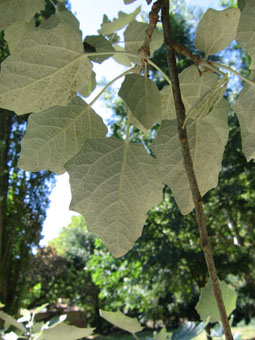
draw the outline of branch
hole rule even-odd
[[[171,33],[169,9],[169,0],[161,0],[162,8],[162,20],[164,36],[164,40],[167,52],[167,59],[169,72],[172,83],[172,88],[178,125],[178,132],[182,150],[184,165],[189,182],[195,208],[197,222],[200,234],[200,238],[201,246],[204,252],[205,257],[210,277],[212,282],[214,293],[217,303],[225,333],[226,340],[233,340],[221,292],[217,275],[207,231],[205,223],[205,217],[203,207],[203,203],[193,166],[189,145],[187,132],[184,123],[186,117],[184,103],[183,105],[180,89],[174,49],[174,44]]]

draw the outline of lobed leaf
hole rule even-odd
[[[115,54],[113,55],[113,59],[117,62],[125,66],[130,67],[132,66],[132,64],[129,58],[123,53],[124,54]],[[124,48],[118,45],[115,45],[114,48],[117,52],[118,51],[124,52],[125,50]]]
[[[140,6],[136,8],[135,11],[129,14],[127,14],[121,11],[118,12],[119,17],[111,22],[105,23],[102,24],[102,27],[98,32],[105,35],[111,34],[118,30],[119,30],[125,26],[126,25],[133,21],[140,12],[141,10],[141,6]]]
[[[234,103],[233,109],[236,113],[240,124],[242,141],[242,149],[248,162],[252,159],[255,159],[255,107],[254,103],[255,93],[255,83],[254,86],[246,84],[240,93],[239,97],[235,104]]]
[[[155,340],[167,340],[168,338],[166,328],[164,328],[166,327],[162,328],[160,332],[156,335]]]
[[[134,144],[127,145],[120,140],[115,138],[101,139],[87,141],[84,146],[73,159],[66,163],[65,167],[70,175],[70,181],[72,194],[71,209],[76,211],[84,215],[89,231],[97,234],[103,241],[114,256],[119,257],[125,254],[133,245],[136,239],[140,237],[145,220],[147,211],[153,206],[159,203],[162,198],[162,186],[159,182],[158,177],[158,163],[155,159],[148,155],[143,146]]]
[[[43,330],[43,334],[44,340],[54,340],[58,339],[65,340],[74,340],[89,336],[91,335],[94,329],[95,328],[79,328],[75,326],[72,326],[61,323],[54,327],[47,329]]]
[[[138,51],[143,44],[144,43],[144,39],[146,35],[146,30],[148,29],[149,25],[145,23],[134,21],[129,24],[124,33],[125,44],[125,48],[126,52],[133,53],[138,53]],[[163,33],[157,29],[154,29],[150,45],[150,49],[151,55],[152,55],[154,51],[158,49],[163,43]],[[137,59],[134,61],[137,62]]]
[[[121,312],[119,311],[115,312],[111,312],[100,310],[100,315],[106,320],[119,328],[131,333],[132,334],[139,332],[143,329],[140,324],[136,318],[131,318],[125,315]]]
[[[15,22],[20,21],[29,21],[34,15],[37,12],[44,9],[45,5],[45,4],[44,0],[18,0],[20,1],[14,0],[0,0],[0,31],[6,29],[7,27]]]
[[[254,57],[255,53],[255,47],[254,43],[255,35],[255,23],[254,19],[255,13],[255,4],[253,0],[246,0],[245,5],[241,13],[241,15],[239,25],[237,31],[237,35],[236,39],[237,41],[245,52],[248,53],[251,58],[251,63],[250,68],[255,68],[255,61]]]
[[[26,133],[21,142],[21,152],[18,166],[27,171],[39,171],[45,169],[50,170],[58,174],[65,172],[64,164],[76,154],[84,144],[86,140],[91,139],[104,137],[107,133],[107,129],[102,120],[88,104],[79,97],[75,97],[66,107],[56,106],[52,107],[45,111],[30,115],[27,128]]]
[[[89,84],[88,84],[83,88],[79,90],[79,92],[81,95],[81,96],[86,98],[86,97],[90,96],[92,92],[93,92],[96,87],[97,83],[96,82],[96,75],[94,71],[92,71],[91,76],[91,80]]]
[[[200,191],[202,196],[212,188],[217,187],[218,175],[221,169],[221,163],[224,150],[228,137],[228,130],[227,117],[230,106],[225,99],[222,99],[218,105],[213,109],[209,115],[193,124],[187,122],[187,130],[189,139],[189,143],[195,171]],[[177,124],[176,120],[167,120],[162,122],[160,130],[152,145],[152,149],[160,163],[160,175],[162,182],[170,187],[174,195],[176,201],[180,209],[183,214],[188,214],[194,207],[190,188],[183,162],[182,152],[177,130]]]
[[[196,309],[199,314],[201,319],[205,321],[210,316],[210,322],[221,322],[221,319],[216,300],[213,291],[211,280],[209,278],[207,285],[201,289],[201,294],[198,302],[196,306]],[[228,317],[236,307],[237,294],[235,290],[229,287],[224,281],[219,281],[220,285],[222,296],[226,310]]]
[[[24,334],[26,331],[26,330],[22,323],[17,322],[15,319],[6,313],[2,311],[0,311],[0,319],[4,320],[7,324],[12,326],[15,327],[15,328],[21,330]]]
[[[203,16],[198,26],[194,43],[196,47],[200,50],[204,51],[206,55],[211,55],[216,53],[226,48],[236,37],[240,16],[240,9],[236,8],[228,8],[224,10],[219,11],[209,8]]]
[[[147,130],[151,129],[155,122],[159,121],[161,117],[161,110],[160,97],[158,89],[153,81],[144,76],[136,74],[130,74],[125,76],[125,80],[122,84],[118,94],[124,100],[130,111],[135,118]]]
[[[30,112],[39,112],[48,108],[54,105],[66,105],[76,94],[81,89],[90,83],[91,77],[92,64],[85,55],[81,38],[81,33],[67,24],[60,22],[57,26],[40,28],[26,34],[12,55],[7,58],[1,65],[0,84],[0,106],[7,109],[15,111],[18,115]]]

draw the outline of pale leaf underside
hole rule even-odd
[[[255,68],[255,58],[254,60],[255,52],[255,46],[254,42],[255,38],[255,19],[254,21],[255,14],[255,10],[254,1],[245,1],[245,6],[241,14],[240,21],[237,31],[237,35],[236,39],[237,41],[245,52],[248,53],[251,58],[251,63],[250,68]]]
[[[75,95],[82,88],[90,83],[91,77],[92,64],[85,55],[81,38],[81,33],[74,29],[69,25],[60,22],[57,26],[50,29],[44,28],[40,28],[32,32],[27,33],[22,41],[16,49],[14,54],[8,57],[2,64],[2,68],[0,76],[0,107],[12,110],[19,114],[42,111],[54,105],[66,105]]]
[[[195,46],[199,49],[205,52],[206,55],[212,55],[224,49],[235,39],[237,32],[237,28],[239,23],[240,15],[240,9],[236,8],[228,8],[222,11],[219,11],[209,8],[203,16],[198,26],[195,39]]]
[[[44,9],[45,5],[45,4],[44,0],[0,0],[0,31],[6,28],[10,25],[17,21],[29,21],[34,15],[37,12]]]
[[[35,30],[35,23],[33,18],[29,23],[24,21],[15,21],[15,22],[6,28],[5,33],[5,39],[8,43],[8,47],[11,54],[13,54],[16,48],[22,40],[25,34],[30,31]]]
[[[220,322],[221,320],[220,314],[217,305],[213,291],[211,280],[210,279],[205,287],[201,289],[201,292],[198,304],[196,305],[196,309],[200,316],[201,320],[206,321],[209,316],[210,318],[210,322]],[[237,293],[231,288],[223,281],[220,281],[220,285],[222,296],[226,310],[228,317],[236,307]]]
[[[67,106],[63,107],[59,106],[55,106],[43,112],[31,114],[28,121],[27,130],[21,144],[21,155],[18,163],[19,167],[27,171],[38,171],[46,169],[59,174],[65,173],[64,164],[76,154],[88,139],[102,138],[106,135],[107,129],[102,120],[80,97],[75,97]]]
[[[240,124],[242,140],[242,149],[246,157],[247,161],[250,161],[251,159],[255,159],[255,106],[254,102],[255,96],[255,86],[245,85],[239,96],[239,97],[234,106],[233,109],[236,113]]]
[[[159,121],[161,117],[161,112],[160,95],[155,83],[146,77],[136,74],[130,74],[125,77],[124,83],[123,82],[119,91],[119,96],[124,100],[135,120],[138,120],[141,125],[147,130],[151,129],[155,122]]]
[[[92,328],[79,328],[75,326],[72,326],[62,323],[54,327],[47,329],[43,331],[43,336],[44,340],[54,340],[58,339],[65,340],[74,340],[86,337],[91,335],[94,329]]]
[[[136,239],[140,237],[145,220],[147,211],[153,206],[159,203],[162,198],[162,186],[159,182],[158,177],[158,162],[149,156],[142,145],[131,144],[127,147],[122,141],[115,138],[89,140],[76,156],[65,165],[70,177],[72,196],[71,209],[76,211],[84,215],[89,231],[97,234],[105,243],[112,254],[117,257],[124,255],[133,245]]]
[[[87,36],[85,39],[85,43],[89,44],[91,46],[95,49],[95,52],[100,52],[98,53],[107,52],[115,51],[115,50],[112,46],[112,45],[104,36],[100,35],[90,35],[92,36]],[[108,54],[104,55],[94,56],[89,56],[90,60],[94,61],[98,63],[102,63],[102,62],[112,56]]]
[[[229,104],[223,98],[217,106],[213,109],[209,115],[193,124],[187,123],[189,142],[192,157],[196,176],[201,194],[203,195],[209,190],[217,186],[218,179],[218,175],[221,169],[221,164],[224,148],[227,142],[228,134],[227,116],[229,109]],[[170,187],[173,193],[177,203],[182,213],[187,214],[192,210],[194,206],[191,192],[185,169],[184,168],[181,147],[177,131],[177,124],[176,120],[163,121],[158,135],[152,145],[152,149],[160,163],[160,174],[162,182]]]
[[[116,326],[131,333],[132,334],[139,332],[143,329],[136,318],[131,318],[125,315],[121,312],[119,311],[115,312],[111,312],[100,310],[100,315],[106,320]]]
[[[121,11],[117,14],[119,14],[119,17],[111,22],[105,23],[103,23],[102,28],[97,31],[101,34],[107,35],[111,34],[120,29],[135,19],[135,17],[139,14],[141,10],[141,6],[138,6],[135,11],[129,14],[127,14]]]

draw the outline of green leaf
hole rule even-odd
[[[146,217],[147,211],[162,200],[162,187],[158,179],[158,163],[153,157],[149,156],[142,145],[133,144],[127,145],[120,140],[112,137],[108,139],[101,139],[88,141],[76,156],[68,162],[65,166],[70,176],[70,181],[72,193],[71,209],[76,211],[84,215],[89,231],[97,234],[104,242],[110,251],[115,257],[119,257],[125,254],[133,245],[136,239],[140,237]]]
[[[25,34],[34,30],[35,30],[35,22],[33,18],[29,23],[24,21],[17,21],[12,24],[6,28],[5,33],[5,39],[8,43],[8,47],[11,54],[13,54],[16,48],[22,40]]]
[[[125,48],[126,52],[133,53],[138,53],[138,51],[141,47],[143,45],[146,34],[146,30],[148,29],[149,25],[145,23],[134,21],[129,24],[124,33],[125,44]],[[151,55],[152,55],[154,51],[161,47],[163,43],[163,33],[157,29],[155,29],[153,33],[150,45],[150,49]],[[134,61],[137,62],[137,59]]]
[[[120,328],[132,334],[139,332],[143,329],[140,324],[136,318],[131,318],[125,315],[121,312],[119,311],[115,312],[111,312],[100,310],[100,315],[106,320],[119,328]]]
[[[196,337],[203,332],[206,325],[206,322],[202,322],[197,325],[196,324],[195,322],[186,322],[179,328],[174,332],[173,332],[171,340],[188,340],[192,339]]]
[[[209,278],[207,285],[201,289],[201,293],[198,304],[196,305],[196,309],[199,314],[201,319],[206,320],[210,316],[210,322],[221,322],[220,314],[217,305],[213,291],[211,280]],[[224,281],[220,281],[220,285],[222,296],[228,317],[233,311],[236,307],[237,294],[235,290],[229,287]]]
[[[140,123],[144,128],[148,130],[152,128],[156,121],[160,120],[161,116],[160,101],[160,95],[157,87],[153,81],[144,76],[136,74],[130,74],[125,76],[125,79],[120,88],[119,92],[119,96],[124,100],[130,110],[132,114]]]
[[[39,313],[45,309],[46,309],[46,307],[50,304],[48,303],[42,305],[38,307],[37,307],[33,313],[35,315]]]
[[[45,5],[45,4],[44,0],[18,0],[20,1],[12,0],[0,0],[0,31],[6,28],[10,25],[17,21],[29,21],[34,15],[37,12],[44,9]]]
[[[28,32],[13,54],[6,59],[1,65],[0,84],[0,107],[15,111],[18,115],[30,112],[39,112],[48,108],[54,105],[66,105],[75,95],[81,89],[90,83],[91,77],[92,64],[85,55],[81,38],[81,33],[66,24],[60,22],[57,26],[50,29],[46,28],[40,28],[32,32]]]
[[[74,340],[89,336],[91,335],[94,329],[95,328],[79,328],[74,326],[70,326],[63,323],[62,323],[54,327],[44,330],[43,331],[44,340],[54,340],[58,339],[65,340]]]
[[[24,334],[26,331],[26,330],[22,323],[17,322],[15,319],[6,313],[2,311],[0,311],[0,319],[4,320],[7,324],[13,326],[17,329],[21,330]]]
[[[245,1],[247,0],[239,0],[237,1],[238,5],[238,9],[239,7],[242,12],[245,6]]]
[[[96,75],[94,71],[92,71],[91,75],[91,79],[90,83],[83,88],[79,90],[79,92],[82,96],[86,98],[86,97],[90,96],[92,92],[93,92],[96,87],[97,83],[96,82]]]
[[[228,137],[228,130],[227,117],[230,107],[226,100],[222,99],[220,103],[213,109],[209,115],[193,124],[188,122],[187,126],[191,155],[193,160],[195,173],[197,178],[199,188],[202,196],[212,188],[217,187],[218,175],[221,169],[221,163],[224,150]],[[160,175],[162,182],[170,187],[174,195],[176,201],[180,209],[183,214],[188,214],[194,207],[190,188],[185,169],[184,169],[182,152],[177,130],[177,124],[176,120],[163,121],[159,132],[152,145],[152,149],[160,163]]]
[[[161,329],[161,330],[156,336],[154,340],[167,340],[167,332],[165,327]]]
[[[141,9],[141,6],[138,6],[135,11],[129,14],[127,14],[121,11],[118,13],[119,17],[111,22],[102,24],[102,28],[99,30],[97,31],[101,34],[107,35],[113,33],[118,30],[119,30],[134,20],[136,16],[140,13]]]
[[[129,58],[124,54],[114,54],[113,57],[114,60],[119,63],[125,66],[130,67],[132,66],[132,64]],[[124,52],[125,50],[124,48],[118,45],[115,45],[114,48],[117,52],[118,51]]]
[[[129,4],[135,2],[137,0],[124,0],[125,5],[126,4]]]
[[[246,84],[240,93],[239,97],[232,109],[236,112],[240,124],[242,141],[242,149],[248,162],[252,159],[255,159],[255,99],[255,84],[254,86]]]
[[[240,22],[237,31],[237,35],[236,39],[237,41],[241,46],[244,51],[244,52],[248,53],[251,58],[251,63],[250,68],[255,68],[255,45],[253,42],[255,38],[255,23],[254,19],[255,13],[255,4],[253,0],[246,0],[245,2],[245,6],[241,13]]]
[[[115,50],[112,46],[112,45],[104,36],[100,35],[93,35],[91,36],[86,36],[85,41],[85,46],[88,44],[95,49],[95,52],[100,52],[98,53],[107,52],[115,51]],[[98,56],[89,56],[89,59],[95,62],[100,63],[112,56],[113,55],[100,55]],[[86,51],[87,53],[86,49],[85,47],[85,53]]]
[[[50,170],[58,174],[65,172],[64,165],[68,160],[75,156],[80,149],[84,144],[86,140],[91,139],[104,137],[107,133],[107,129],[103,122],[102,118],[96,114],[94,110],[89,107],[87,103],[83,101],[80,97],[75,97],[66,107],[58,106],[54,106],[45,111],[39,113],[31,114],[28,121],[27,131],[22,140],[21,147],[21,153],[18,166],[27,171],[39,171],[43,169]]]
[[[235,39],[237,32],[237,28],[239,23],[240,15],[240,9],[236,8],[228,8],[224,10],[219,11],[209,8],[203,16],[198,26],[194,43],[196,47],[200,50],[204,51],[206,55],[211,55],[216,53],[224,49]]]

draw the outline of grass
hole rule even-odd
[[[252,326],[234,327],[232,329],[233,333],[238,333],[242,334],[242,340],[255,340],[255,325],[250,325]],[[127,334],[121,333],[119,334],[102,337],[101,336],[94,338],[97,340],[134,340],[134,336]],[[143,332],[137,333],[139,340],[146,340],[153,339],[153,332],[152,332],[146,331],[148,332]],[[194,340],[206,340],[206,336],[204,331],[203,333],[198,336],[198,337],[194,338]]]

